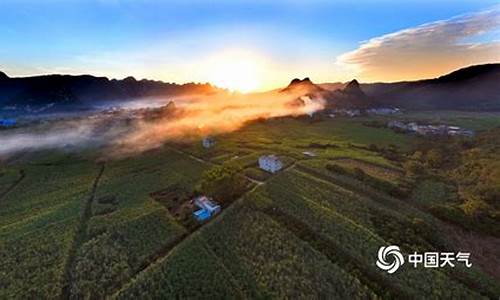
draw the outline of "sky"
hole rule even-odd
[[[22,0],[1,0],[0,5],[0,70],[11,76],[22,76],[51,73],[88,74],[118,78],[130,76],[181,83],[188,82],[210,82],[223,87],[245,91],[272,89],[286,85],[291,79],[309,77],[315,82],[345,81],[355,78],[363,82],[411,80],[438,76],[467,65],[500,61],[500,6],[497,1],[482,0],[470,1],[298,1],[294,0],[261,1],[222,1],[87,0],[48,0],[44,1]]]

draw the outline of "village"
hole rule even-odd
[[[403,113],[399,108],[385,107],[380,108],[360,109],[335,109],[329,110],[328,115],[330,118],[334,118],[338,116],[351,117],[357,117],[365,115],[391,115]]]

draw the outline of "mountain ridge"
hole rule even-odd
[[[365,83],[360,83],[355,79],[345,83],[327,83],[315,84],[307,77],[302,79],[294,78],[288,86],[278,91],[282,93],[293,93],[299,96],[309,96],[326,100],[326,108],[367,108],[385,106],[393,106],[413,110],[451,109],[466,110],[500,110],[500,63],[468,66],[435,78],[412,81]],[[210,94],[225,91],[207,83],[192,83],[178,84],[146,79],[136,80],[132,75],[121,80],[89,75],[68,75],[56,74],[25,77],[10,77],[5,73],[0,71],[0,107],[24,107],[53,106],[52,109],[73,107],[86,107],[90,104],[105,101],[118,101],[142,97],[171,96],[195,94]]]
[[[411,81],[403,81],[386,83],[382,82],[370,83],[359,83],[360,87],[365,93],[369,97],[373,99],[381,105],[390,106],[395,106],[412,110],[423,110],[432,109],[442,110],[447,109],[470,110],[500,110],[500,63],[493,63],[491,64],[485,64],[468,66],[434,78]],[[341,85],[346,88],[347,83],[323,83],[318,85],[324,87]]]
[[[106,101],[118,101],[141,97],[170,96],[189,94],[209,94],[220,90],[207,83],[193,83],[179,84],[143,79],[139,81],[130,76],[120,80],[90,75],[69,75],[55,74],[24,77],[11,77],[0,71],[0,105],[14,107],[34,107],[54,105],[54,110],[58,107],[71,105],[77,107],[87,107],[94,103]]]

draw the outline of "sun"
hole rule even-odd
[[[256,59],[248,55],[230,53],[226,53],[219,56],[211,62],[210,70],[209,81],[217,86],[231,90],[246,93],[253,91],[260,87],[259,63]]]

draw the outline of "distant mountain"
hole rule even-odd
[[[318,93],[325,92],[325,90],[319,86],[315,84],[307,77],[301,80],[297,78],[293,79],[287,87],[281,90],[281,92],[292,92],[290,93],[301,92],[306,94],[313,93]]]
[[[348,84],[346,83],[339,82],[336,82],[332,83],[322,83],[317,85],[326,90],[334,91],[338,89],[342,89]]]
[[[352,108],[363,109],[372,108],[380,106],[375,100],[365,94],[357,80],[354,79],[346,85],[343,89],[338,89],[329,93],[328,98],[328,108]]]
[[[9,78],[5,73],[0,71],[0,81],[4,80],[8,80]]]
[[[216,92],[218,90],[209,84],[196,84],[192,83],[184,84],[165,83],[160,81],[144,80],[139,81],[132,77],[128,77],[122,80],[109,79],[105,77],[97,77],[89,75],[72,76],[68,75],[51,75],[15,78],[10,78],[4,73],[0,71],[0,108],[5,107],[13,109],[27,109],[34,110],[38,108],[49,107],[53,110],[72,108],[85,108],[104,101],[125,100],[133,98],[159,96],[170,96],[190,94],[203,94]]]
[[[311,99],[324,101],[327,108],[367,108],[387,106],[394,106],[407,109],[418,110],[450,109],[463,110],[500,110],[500,64],[486,64],[467,67],[434,79],[389,83],[360,83],[356,80],[346,83],[331,83],[315,84],[308,78],[292,80],[288,86],[280,90],[280,92],[294,94],[296,98],[291,105],[302,105],[301,96],[307,96]],[[121,80],[85,75],[74,76],[68,75],[52,75],[12,78],[0,71],[0,108],[35,112],[45,110],[86,109],[100,103],[145,97],[187,95],[192,94],[210,94],[222,91],[208,84],[200,84],[190,83],[181,85],[150,80],[137,80],[131,76]]]
[[[372,83],[360,84],[360,87],[366,95],[375,101],[380,105],[401,107],[406,109],[419,110],[500,110],[500,64],[485,64],[463,68],[438,78],[414,81],[387,83]],[[322,88],[333,84],[321,84]]]
[[[343,84],[341,88],[333,91],[324,88],[319,85],[315,84],[308,78],[304,78],[303,80],[297,79],[293,79],[287,87],[281,90],[281,92],[296,94],[299,97],[290,104],[295,105],[304,105],[303,96],[307,96],[313,100],[319,100],[324,101],[327,109],[350,108],[356,108],[363,109],[377,107],[378,103],[366,95],[361,88],[357,80],[353,80],[347,84]]]

